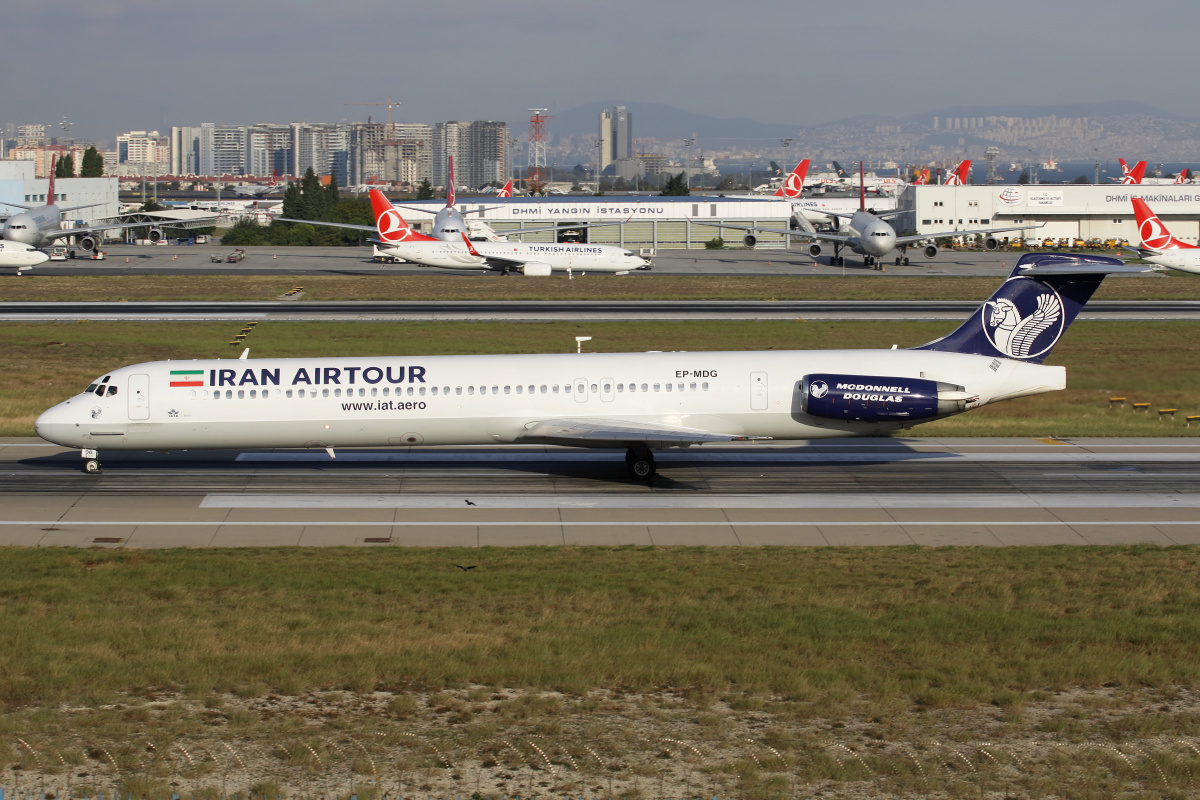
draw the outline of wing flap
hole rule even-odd
[[[517,437],[517,441],[533,441],[572,446],[597,447],[617,447],[640,443],[663,446],[682,446],[712,442],[748,441],[768,438],[725,433],[717,433],[678,426],[622,420],[574,418],[530,422],[525,427],[525,431]]]

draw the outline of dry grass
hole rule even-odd
[[[540,548],[472,551],[481,568],[465,574],[453,567],[455,551],[272,550],[141,552],[9,550],[0,580],[0,688],[8,710],[0,719],[0,767],[10,787],[74,794],[175,792],[215,797],[257,786],[257,796],[507,795],[791,797],[822,792],[838,797],[1019,796],[1189,796],[1200,759],[1200,671],[1194,661],[1200,604],[1200,559],[1194,548],[867,549]]]
[[[0,301],[271,300],[299,285],[305,288],[305,300],[667,300],[676,299],[803,300],[983,300],[995,290],[999,280],[991,277],[894,277],[864,276],[738,277],[734,276],[686,277],[638,275],[629,277],[595,276],[580,278],[504,279],[493,275],[343,276],[164,275],[160,276],[65,276],[34,274],[11,280],[0,279]],[[1175,300],[1200,299],[1200,277],[1172,273],[1171,277],[1115,278],[1104,282],[1096,299],[1125,300]]]

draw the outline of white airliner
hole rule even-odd
[[[821,211],[831,218],[849,219],[848,232],[835,233],[789,229],[785,230],[753,226],[742,226],[693,220],[693,224],[701,224],[713,227],[729,228],[751,232],[743,238],[746,245],[753,247],[757,239],[752,233],[762,231],[815,240],[808,249],[811,256],[816,259],[822,252],[821,241],[833,246],[832,265],[844,264],[844,258],[840,255],[842,248],[849,248],[851,252],[862,255],[865,266],[879,265],[880,259],[897,250],[895,265],[908,265],[907,249],[911,244],[921,243],[923,253],[927,259],[935,258],[940,249],[932,241],[937,238],[984,234],[985,249],[994,250],[1000,245],[994,234],[1007,231],[1031,229],[1041,226],[1014,226],[946,231],[899,236],[886,219],[906,212],[898,210],[878,213],[866,209],[865,191],[860,184],[859,209],[852,214],[832,211]]]
[[[1192,273],[1200,273],[1200,247],[1175,239],[1159,218],[1141,198],[1133,197],[1132,201],[1138,228],[1141,245],[1138,251],[1140,257],[1147,262],[1160,266]]]
[[[98,451],[281,448],[320,448],[334,457],[337,448],[436,445],[538,444],[625,450],[630,476],[646,480],[656,472],[652,450],[715,442],[812,439],[885,434],[1002,400],[1064,389],[1066,368],[1041,364],[1108,272],[1141,272],[1110,257],[1046,253],[1024,255],[999,289],[952,334],[914,349],[375,357],[232,359],[141,363],[105,372],[80,393],[40,414],[34,427],[49,442],[81,449],[87,472],[101,471]]]
[[[111,223],[66,229],[61,228],[62,214],[68,211],[97,206],[103,203],[96,203],[72,206],[57,206],[55,190],[54,163],[52,162],[48,193],[49,203],[41,206],[30,206],[1,201],[1,204],[26,210],[7,219],[0,234],[4,240],[24,243],[36,248],[51,246],[57,239],[74,236],[78,237],[79,247],[86,251],[94,251],[99,247],[101,231],[138,227],[148,227],[146,222]],[[164,236],[160,227],[150,226],[147,238],[156,243]]]
[[[282,184],[277,183],[277,170],[272,173],[273,174],[268,184],[252,184],[240,185],[233,187],[233,193],[238,196],[259,198],[272,194],[283,188]]]
[[[32,246],[21,242],[7,241],[0,241],[0,267],[15,267],[17,276],[48,260],[50,256],[43,251],[37,249]]]
[[[427,266],[454,269],[516,271],[528,276],[548,276],[554,271],[627,274],[631,271],[650,267],[649,261],[624,248],[610,245],[567,243],[530,244],[510,241],[494,241],[472,242],[465,233],[460,234],[458,241],[445,241],[423,235],[412,229],[384,195],[373,189],[370,194],[379,239],[374,243],[380,254]]]

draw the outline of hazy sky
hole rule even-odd
[[[1148,0],[1140,3],[1049,0],[969,3],[934,0],[823,2],[760,0],[435,0],[202,0],[23,0],[6,4],[0,62],[4,84],[0,122],[54,122],[68,116],[80,138],[112,139],[118,131],[215,122],[235,123],[385,119],[387,109],[345,105],[354,101],[402,100],[396,120],[430,122],[449,119],[523,119],[533,105],[562,110],[601,100],[660,102],[698,113],[803,125],[863,114],[912,115],[950,106],[1019,103],[1049,104],[1132,99],[1194,115],[1195,33],[1200,30],[1200,5],[1193,0]]]

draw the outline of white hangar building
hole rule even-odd
[[[720,236],[729,244],[740,244],[743,232],[704,226],[700,222],[719,222],[738,225],[760,225],[788,230],[792,211],[790,201],[768,197],[760,199],[707,196],[580,196],[560,198],[464,198],[456,204],[468,221],[481,220],[501,235],[525,228],[539,228],[554,225],[565,228],[587,222],[622,222],[626,224],[586,229],[585,241],[598,244],[615,244],[631,249],[702,249],[709,240]],[[437,211],[444,207],[444,201],[426,201],[421,203],[404,203],[401,208],[405,219],[418,230],[428,230]],[[764,249],[785,249],[791,236],[759,234],[757,247]],[[545,231],[523,237],[527,242],[551,242],[556,240],[556,231]]]
[[[54,198],[49,197],[49,178],[35,178],[35,163],[31,161],[2,161],[0,165],[0,200],[27,206],[38,206],[52,202],[65,206],[90,205],[86,208],[78,208],[65,213],[64,227],[73,227],[76,221],[89,225],[117,217],[119,208],[117,179],[112,177],[90,178],[64,178],[56,180]],[[22,211],[19,207],[0,205],[0,219],[5,219]]]
[[[992,226],[1023,225],[1046,225],[1025,234],[1039,238],[1124,238],[1134,245],[1138,243],[1136,222],[1131,202],[1131,197],[1141,197],[1162,220],[1176,238],[1191,243],[1200,241],[1200,185],[1039,185],[907,186],[900,196],[897,208],[908,212],[893,220],[897,230],[921,233]],[[1010,237],[1022,236],[1022,232],[1011,232]]]

